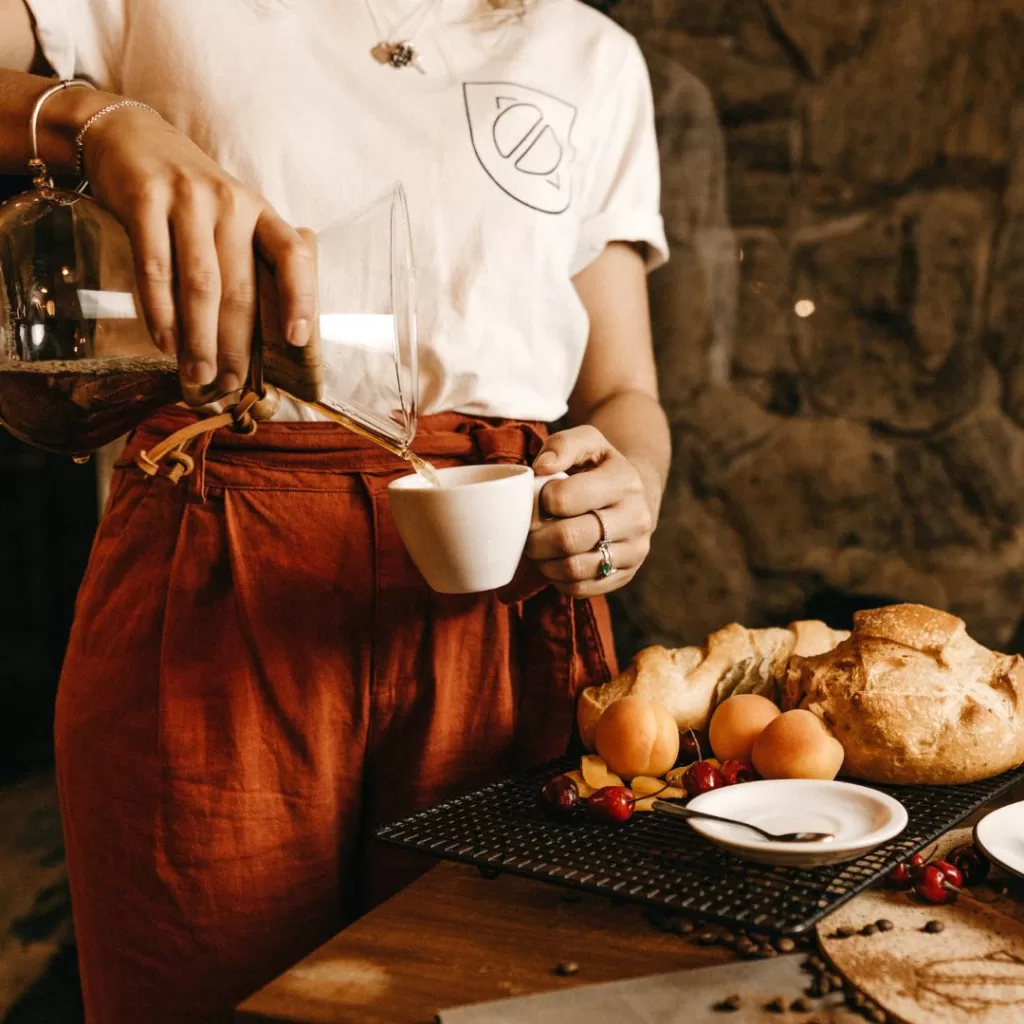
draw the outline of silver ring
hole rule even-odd
[[[597,518],[601,528],[601,537],[594,549],[602,555],[598,570],[598,579],[604,579],[618,571],[614,564],[610,550],[610,539],[605,519],[600,511],[593,509],[589,511]]]

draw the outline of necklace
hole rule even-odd
[[[379,40],[370,51],[371,56],[379,63],[397,69],[413,67],[422,74],[426,73],[421,61],[420,56],[412,41],[416,33],[423,25],[427,17],[435,5],[436,0],[423,0],[402,20],[394,26],[383,27],[371,0],[365,0],[366,6]],[[419,15],[418,20],[405,39],[401,38],[402,32]]]

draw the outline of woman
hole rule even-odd
[[[197,444],[195,471],[179,482],[140,473],[132,458],[191,420],[182,408],[161,412],[135,434],[119,467],[82,590],[59,693],[56,728],[58,777],[88,1019],[99,1024],[229,1021],[235,1003],[425,866],[369,841],[375,825],[566,749],[576,691],[614,672],[604,594],[629,581],[646,556],[669,462],[668,426],[658,404],[644,274],[665,257],[651,98],[646,70],[635,42],[602,15],[571,0],[440,0],[0,0],[0,92],[0,169],[21,173],[29,159],[27,121],[48,81],[25,70],[48,65],[59,78],[88,77],[99,89],[67,88],[46,101],[40,116],[40,153],[52,170],[73,170],[76,134],[94,195],[122,220],[132,239],[147,321],[161,346],[178,353],[186,381],[231,386],[244,376],[253,317],[254,249],[274,265],[283,292],[285,337],[300,347],[309,337],[314,285],[309,254],[291,225],[329,225],[399,178],[408,190],[420,278],[423,419],[414,448],[437,465],[517,460],[571,476],[544,489],[545,519],[533,524],[524,571],[509,592],[456,598],[432,594],[410,564],[388,515],[385,486],[408,467],[335,425],[314,422],[290,405],[248,438],[224,429]],[[607,529],[615,574],[602,576],[597,510]],[[547,438],[543,426],[568,414],[572,426]],[[154,107],[114,106],[126,96]]]

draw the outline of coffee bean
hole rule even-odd
[[[888,1015],[879,1007],[872,1007],[867,1011],[869,1019],[876,1024],[885,1024]]]
[[[785,1013],[787,1009],[786,1001],[781,997],[776,997],[764,1006],[765,1010],[772,1013]]]
[[[729,932],[726,932],[721,935],[720,940],[725,944],[729,945],[734,944],[736,940],[736,936]]]
[[[929,920],[924,926],[922,930],[927,933],[934,934],[944,931],[945,926],[944,923],[938,920]]]
[[[786,954],[791,953],[796,950],[796,943],[791,938],[785,937],[780,939],[776,943],[776,948],[778,952]]]
[[[764,958],[773,958],[778,955],[776,950],[772,945],[765,943],[758,948],[759,955]]]
[[[712,1008],[719,1012],[734,1012],[740,1008],[741,1004],[741,998],[737,995],[732,995],[715,1004]]]
[[[578,973],[580,969],[578,963],[571,961],[567,961],[558,964],[554,971],[557,975],[565,977],[574,975]]]
[[[876,925],[879,931],[886,932],[893,930],[894,926],[893,922],[887,919],[881,919],[876,922]]]
[[[698,934],[694,939],[694,941],[697,945],[706,946],[714,945],[717,941],[717,937],[713,933],[707,932]]]
[[[838,928],[833,932],[831,937],[842,939],[849,938],[856,934],[856,930],[850,926],[843,926]]]
[[[831,986],[835,990],[841,990],[843,987],[843,980],[838,974],[828,974],[828,980]]]
[[[806,998],[799,998],[790,1003],[790,1011],[794,1012],[805,1013],[809,1012],[813,1009],[810,1003]]]
[[[878,930],[877,926],[873,924],[868,924],[863,927],[860,931],[861,936],[870,936],[875,934]]]

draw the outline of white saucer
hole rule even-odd
[[[988,814],[975,825],[974,836],[975,843],[990,860],[1013,874],[1024,877],[1024,800],[1000,808]]]
[[[907,811],[897,800],[873,789],[845,782],[805,780],[760,780],[709,791],[689,801],[689,808],[748,822],[778,834],[801,831],[830,832],[837,838],[825,843],[782,843],[769,841],[746,829],[701,819],[690,819],[689,824],[698,833],[742,859],[778,866],[813,867],[853,860],[897,836],[908,825]]]

